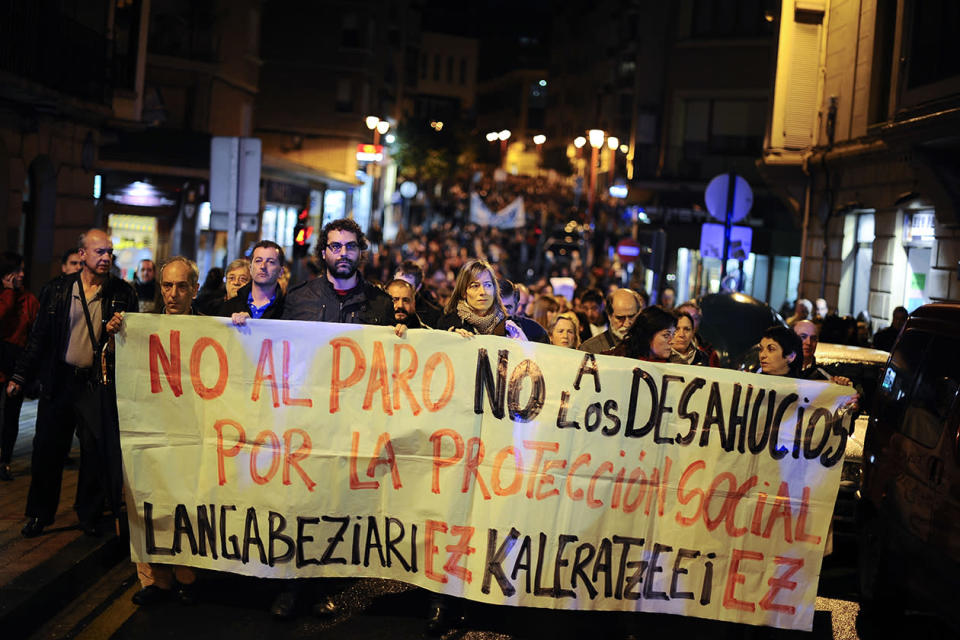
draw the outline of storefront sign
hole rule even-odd
[[[358,144],[357,147],[356,157],[359,162],[380,162],[383,158],[383,145],[363,144]]]

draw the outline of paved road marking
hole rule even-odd
[[[132,595],[140,588],[139,582],[134,581],[132,585],[118,596],[111,605],[98,616],[84,629],[76,636],[76,640],[98,640],[111,637],[138,608],[131,600]]]

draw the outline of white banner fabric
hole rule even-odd
[[[525,226],[526,220],[523,196],[518,196],[509,204],[498,212],[494,213],[488,208],[477,193],[471,192],[470,221],[475,224],[486,227],[496,227],[502,229],[511,229]]]
[[[692,366],[651,363],[499,338],[417,329],[398,339],[390,328],[249,319],[247,328],[233,328],[228,319],[129,314],[117,342],[117,392],[133,559],[279,578],[322,576],[394,578],[435,591],[496,604],[572,609],[649,611],[810,630],[824,545],[840,475],[846,432],[838,413],[850,390],[835,385]]]

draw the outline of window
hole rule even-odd
[[[930,334],[917,331],[908,331],[902,337],[893,353],[880,385],[875,414],[882,417],[897,429],[901,428],[901,419],[912,394],[915,380],[927,346],[930,340]]]
[[[844,255],[841,280],[841,288],[849,294],[842,299],[840,306],[846,314],[855,316],[861,311],[868,309],[871,268],[873,263],[874,217],[873,210],[850,212],[845,221],[845,228],[852,227],[854,240],[847,249]],[[849,286],[845,281],[849,277]]]
[[[438,82],[440,79],[440,74],[441,58],[440,54],[434,54],[433,75],[433,81]]]
[[[342,78],[337,81],[336,100],[335,109],[339,112],[354,112],[352,84],[349,78]]]
[[[446,60],[446,82],[452,84],[453,82],[453,56],[448,56]]]
[[[897,422],[898,431],[927,448],[934,448],[939,442],[945,421],[955,400],[960,382],[960,375],[957,371],[956,359],[960,354],[960,341],[942,336],[935,336],[925,361],[919,372],[913,394],[908,397],[902,421]]]
[[[685,101],[685,115],[683,129],[683,154],[686,161],[708,154],[743,155],[751,155],[758,152],[761,148],[766,117],[766,100],[715,100],[695,99]]]
[[[352,12],[343,15],[341,19],[341,46],[348,48],[362,48],[363,44],[360,38],[362,38],[357,15],[356,13]]]
[[[422,53],[420,56],[420,66],[419,77],[422,79],[426,79],[428,74],[429,59],[427,53]]]
[[[467,81],[467,58],[460,58],[460,66],[459,81],[461,85],[465,85]]]
[[[772,23],[765,22],[763,0],[694,0],[691,28],[691,36],[699,38],[717,38],[766,36],[772,34]]]
[[[937,82],[960,75],[960,41],[956,36],[956,28],[960,21],[960,4],[954,0],[914,0],[912,4],[912,23],[910,31],[907,84],[908,89]]]

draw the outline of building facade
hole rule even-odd
[[[960,47],[954,32],[960,18],[960,7],[952,2],[901,0],[865,0],[861,2],[819,1],[779,3],[779,36],[774,97],[761,167],[784,199],[803,220],[803,264],[798,295],[809,298],[823,297],[844,316],[868,312],[875,329],[888,324],[894,307],[905,306],[909,311],[926,302],[960,298],[960,207],[960,166],[956,134],[960,118]]]
[[[102,127],[112,115],[112,72],[126,63],[119,45],[110,38],[114,3],[105,0],[80,3],[49,1],[4,3],[0,17],[0,247],[25,255],[26,286],[34,290],[60,271],[59,254],[77,243],[77,236],[97,219],[93,199],[95,168]]]

